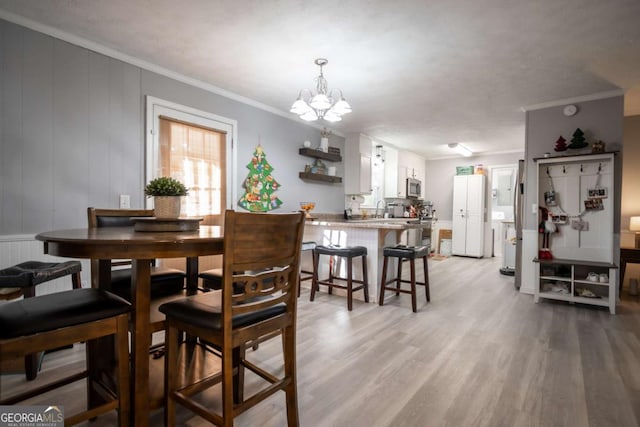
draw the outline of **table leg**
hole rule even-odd
[[[625,258],[621,257],[620,260],[620,277],[618,294],[618,298],[620,298],[622,293],[623,286],[625,273],[626,266],[626,262]]]
[[[139,427],[146,427],[149,423],[150,408],[149,393],[149,348],[151,343],[150,316],[150,267],[152,260],[148,259],[133,259],[132,264],[132,301],[131,326],[132,330],[131,337],[131,357],[132,363],[130,380],[132,401],[131,412],[132,425]]]
[[[87,370],[88,374],[87,384],[88,408],[94,408],[106,402],[105,396],[95,384],[101,384],[115,391],[116,389],[114,372],[115,346],[114,337],[103,337],[86,343]],[[103,260],[92,260],[91,265],[91,286],[99,288],[109,290],[111,282],[111,259],[105,259]],[[112,355],[112,357],[104,357],[107,355]]]
[[[186,260],[186,287],[188,295],[193,295],[197,293],[198,283],[198,275],[199,261],[198,257],[187,257]]]

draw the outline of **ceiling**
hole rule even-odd
[[[302,88],[312,88],[319,70],[313,61],[320,56],[330,60],[323,72],[331,88],[340,88],[354,110],[339,123],[326,126],[342,134],[356,131],[432,159],[449,155],[448,143],[459,142],[482,154],[524,150],[524,108],[566,103],[617,90],[625,94],[625,115],[640,115],[640,2],[636,0],[395,0],[333,0],[315,1],[293,0],[180,0],[0,0],[0,17],[72,40],[88,40],[91,46],[103,47],[250,99],[292,117],[288,110]]]

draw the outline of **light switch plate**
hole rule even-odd
[[[532,214],[537,214],[538,210],[538,205],[534,203],[533,205],[532,203]]]
[[[120,195],[119,198],[119,207],[122,209],[130,209],[130,195]]]

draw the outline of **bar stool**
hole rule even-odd
[[[301,268],[299,277],[298,290],[298,296],[300,296],[301,286],[301,281],[312,280],[313,278],[313,271],[305,270]],[[301,245],[301,252],[309,251],[313,251],[317,245],[315,241],[303,241]],[[307,276],[303,276],[303,274],[306,275]]]
[[[105,398],[105,402],[74,415],[65,417],[65,425],[72,425],[94,418],[100,414],[117,409],[120,427],[129,425],[129,386],[128,321],[130,304],[122,298],[101,289],[85,288],[49,294],[10,302],[3,305],[0,311],[0,364],[18,357],[51,349],[83,342],[90,348],[90,341],[107,336],[115,336],[117,368],[115,390],[108,379],[103,385],[102,378],[97,376],[91,381],[87,380],[86,393],[96,392]],[[95,359],[87,358],[85,370],[42,385],[22,393],[0,399],[0,405],[13,405],[52,390],[88,377]]]
[[[3,295],[0,299],[14,299],[23,296],[27,298],[35,297],[35,289],[37,285],[71,274],[73,290],[81,288],[81,278],[80,274],[82,267],[80,261],[53,262],[28,261],[0,270],[0,287],[4,290]],[[39,365],[39,354],[36,353],[25,356],[25,371],[27,380],[34,380],[37,376]]]
[[[314,300],[316,291],[319,290],[319,285],[324,285],[328,286],[328,293],[332,294],[333,287],[347,290],[347,296],[348,310],[351,311],[353,303],[353,292],[362,289],[364,293],[365,302],[369,302],[367,271],[366,259],[367,255],[367,251],[366,247],[360,246],[343,247],[335,246],[326,246],[318,245],[313,250],[313,277],[310,297],[310,301]],[[334,276],[332,267],[330,264],[329,277],[323,280],[318,280],[318,273],[319,259],[320,255],[325,255],[346,258],[347,262],[347,278]],[[353,258],[362,256],[362,280],[353,279]],[[334,280],[342,281],[346,282],[346,285],[336,284]],[[353,283],[361,285],[353,288]]]
[[[387,247],[383,248],[383,256],[384,256],[379,299],[379,305],[382,306],[384,302],[384,298],[385,290],[394,291],[398,296],[401,292],[411,294],[413,312],[417,312],[416,305],[416,285],[420,285],[425,286],[425,290],[427,302],[430,302],[430,295],[427,258],[429,253],[429,246],[417,246],[413,247],[409,246],[399,245],[392,247]],[[395,278],[387,280],[387,271],[388,261],[390,257],[398,258],[398,264],[397,275]],[[417,282],[415,275],[415,258],[422,258],[423,262],[424,276],[424,282]],[[408,259],[410,264],[410,272],[411,276],[410,280],[402,280],[402,269],[403,259]],[[401,283],[408,283],[411,285],[410,289],[401,289]],[[395,282],[395,287],[386,285]]]

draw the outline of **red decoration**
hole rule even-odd
[[[561,135],[556,142],[555,145],[554,151],[559,152],[566,151],[568,148],[566,144],[566,141]]]

